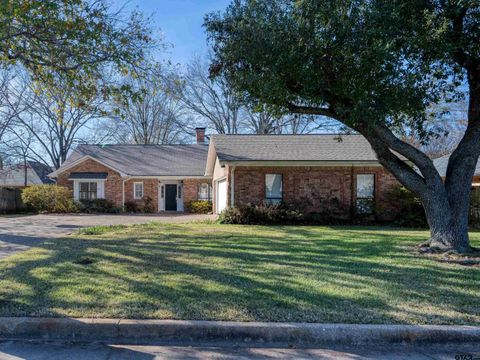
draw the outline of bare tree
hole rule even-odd
[[[246,109],[244,113],[246,114],[246,129],[255,134],[278,134],[282,133],[283,127],[284,125],[281,117],[274,116],[266,111],[256,112],[249,109]]]
[[[183,120],[183,107],[179,99],[172,90],[171,85],[178,81],[172,73],[163,69],[159,64],[152,64],[140,73],[133,73],[124,80],[122,85],[132,89],[127,93],[119,94],[114,101],[115,112],[118,116],[114,118],[110,125],[111,135],[116,142],[142,144],[166,144],[183,142],[185,135]]]
[[[406,126],[399,131],[402,140],[424,151],[429,157],[433,159],[452,153],[458,145],[464,134],[468,123],[467,118],[468,106],[463,98],[455,102],[443,102],[436,104],[432,104],[428,110],[429,122],[425,127],[427,133],[419,134],[417,130],[411,127]]]
[[[18,81],[12,68],[4,68],[0,70],[0,142],[9,128],[13,124],[16,117],[25,110],[21,100],[24,98],[26,87],[24,83]],[[15,88],[15,95],[14,97],[13,90]]]
[[[338,122],[321,117],[315,116],[284,114],[278,114],[264,106],[260,106],[244,105],[242,114],[245,118],[246,130],[256,134],[308,134],[321,131],[326,132],[330,132],[334,131],[339,132],[340,128]]]
[[[67,157],[74,144],[88,142],[98,142],[101,128],[98,124],[106,117],[105,106],[105,99],[97,93],[83,91],[85,84],[78,88],[73,84],[51,81],[46,84],[32,81],[24,72],[21,77],[22,82],[27,90],[21,93],[17,89],[12,89],[12,95],[8,100],[9,109],[14,109],[20,102],[22,111],[14,113],[14,122],[12,126],[16,129],[22,128],[27,131],[34,139],[35,144],[30,147],[31,156],[51,164],[56,168],[60,167]]]
[[[218,133],[223,134],[234,134],[240,132],[243,125],[241,122],[241,109],[242,105],[240,100],[232,90],[225,78],[217,78],[213,81],[209,76],[208,64],[204,62],[197,56],[188,66],[182,82],[177,88],[180,97],[183,104],[190,112],[197,122],[208,122],[211,127]]]
[[[35,140],[34,135],[25,128],[18,126],[9,126],[5,133],[5,137],[0,150],[6,154],[11,163],[16,163],[24,172],[24,186],[28,186],[28,175],[29,161],[31,160],[38,161],[38,159],[33,156],[33,148]],[[45,164],[48,165],[45,161],[40,161]]]

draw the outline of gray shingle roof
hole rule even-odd
[[[204,145],[80,145],[72,154],[62,166],[59,170],[77,160],[85,156],[89,156],[100,161],[106,165],[127,175],[138,176],[203,176],[205,169],[208,150],[208,146]]]
[[[377,161],[376,155],[367,140],[362,135],[343,135],[329,134],[327,135],[213,135],[211,140],[214,145],[218,156],[221,161]]]
[[[27,161],[27,185],[48,184],[54,183],[53,181],[47,177],[47,174],[51,172],[51,168],[41,163],[33,161]],[[0,186],[20,186],[20,187],[25,185],[25,168],[23,164],[17,164],[2,170],[0,170]]]
[[[446,175],[447,168],[450,155],[447,155],[433,160],[434,165],[439,173],[441,177],[445,177]],[[474,176],[480,176],[480,161],[478,161],[476,166]]]

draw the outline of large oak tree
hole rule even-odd
[[[226,76],[236,89],[256,101],[294,113],[326,116],[335,119],[365,136],[376,153],[379,160],[400,182],[415,193],[423,203],[432,235],[427,246],[442,250],[469,251],[468,224],[469,195],[474,171],[480,152],[480,9],[478,0],[462,1],[437,0],[387,1],[355,0],[338,1],[334,0],[234,0],[224,13],[207,15],[205,24],[214,49],[214,61],[211,67],[212,76]],[[400,129],[409,128],[416,132],[425,143],[434,135],[425,125],[428,121],[426,109],[431,105],[449,98],[456,101],[456,90],[463,76],[467,77],[469,102],[468,125],[462,140],[451,156],[445,181],[440,176],[429,157],[418,148],[407,143],[400,138]]]

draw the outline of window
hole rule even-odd
[[[280,203],[283,198],[283,180],[281,174],[265,174],[265,194],[266,202],[273,204]]]
[[[144,195],[143,182],[138,182],[134,183],[134,199],[142,199]]]
[[[198,187],[198,200],[207,201],[211,201],[212,199],[212,188],[210,184],[206,183],[201,183]]]
[[[177,198],[180,199],[182,198],[182,185],[180,184],[178,185],[177,186]]]
[[[163,199],[165,195],[165,189],[164,185],[161,185],[161,198]]]
[[[97,182],[80,182],[79,185],[79,200],[93,200],[97,199],[98,196],[97,191]]]
[[[358,174],[357,177],[357,194],[356,207],[358,213],[367,214],[371,214],[373,211],[374,200],[375,186],[375,178],[374,174]]]

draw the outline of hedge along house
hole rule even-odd
[[[225,208],[250,204],[273,203],[283,202],[302,209],[307,212],[327,213],[331,216],[350,218],[360,213],[365,214],[371,213],[374,208],[395,211],[387,197],[388,191],[399,182],[382,167],[370,145],[365,138],[359,135],[213,135],[209,147],[205,176],[212,178],[214,212],[219,213]],[[387,218],[390,211],[384,211],[379,216]]]
[[[141,207],[145,203],[146,197],[150,198],[156,212],[168,211],[177,212],[183,212],[186,203],[197,200],[211,200],[211,177],[204,175],[208,149],[205,143],[205,128],[197,128],[197,144],[189,145],[80,145],[60,168],[49,175],[57,180],[57,184],[71,189],[75,200],[83,200],[106,199],[112,202],[119,208],[124,208],[126,203],[134,203]]]

